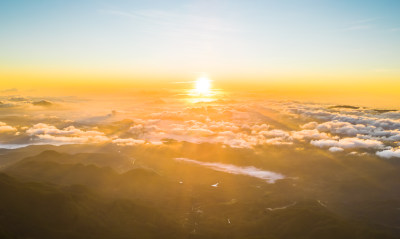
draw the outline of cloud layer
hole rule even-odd
[[[90,114],[80,117],[81,112],[75,111],[73,121],[68,111],[60,110],[61,114],[53,115],[45,114],[51,110],[42,108],[40,114],[34,114],[28,118],[21,117],[23,124],[13,124],[0,122],[0,138],[3,144],[12,144],[17,141],[23,144],[48,143],[52,144],[81,143],[111,143],[121,146],[132,146],[144,144],[150,144],[159,145],[172,140],[196,143],[203,143],[220,144],[228,147],[254,149],[261,146],[282,146],[298,148],[315,147],[328,150],[333,153],[343,152],[374,153],[380,158],[397,157],[396,147],[400,146],[400,111],[392,110],[380,110],[344,105],[335,106],[287,101],[265,101],[253,99],[240,101],[236,100],[228,100],[205,104],[191,104],[178,101],[174,103],[150,105],[138,104],[129,108],[104,109],[103,113],[95,114]],[[24,104],[38,100],[21,97],[8,97],[6,102],[14,104]],[[57,99],[47,99],[53,101]]]

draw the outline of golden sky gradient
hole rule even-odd
[[[52,95],[128,95],[141,90],[152,91],[177,91],[191,88],[195,80],[204,73],[211,78],[213,88],[227,92],[252,93],[256,92],[265,97],[271,97],[346,103],[370,104],[388,107],[399,107],[400,97],[400,38],[399,17],[397,13],[398,2],[390,1],[385,4],[371,3],[366,4],[331,1],[301,5],[297,1],[244,3],[240,1],[219,2],[211,1],[189,1],[185,3],[178,1],[144,3],[117,1],[110,3],[93,1],[65,3],[18,1],[0,4],[0,36],[2,40],[0,47],[0,91],[15,88],[21,93]]]
[[[390,107],[400,107],[400,85],[397,74],[386,72],[371,72],[371,74],[362,76],[355,74],[351,75],[317,74],[286,74],[254,75],[248,79],[244,76],[222,75],[216,77],[209,75],[212,80],[212,87],[227,92],[239,92],[244,93],[248,92],[263,93],[265,97],[272,97],[284,99],[313,100],[336,103],[344,103],[348,100],[363,105]],[[171,76],[163,73],[159,74],[153,74],[145,73],[139,74],[108,71],[93,71],[73,70],[69,71],[49,69],[28,69],[24,72],[14,69],[0,72],[3,89],[17,88],[22,92],[28,92],[32,95],[99,95],[103,94],[112,95],[128,95],[140,91],[178,91],[194,87],[192,82],[196,80],[200,74],[190,73],[180,75],[176,74]]]

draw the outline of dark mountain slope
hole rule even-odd
[[[174,238],[179,237],[177,226],[160,213],[155,210],[145,206],[141,206],[125,200],[105,200],[81,186],[58,187],[36,183],[22,183],[4,174],[0,174],[0,238],[74,238]]]

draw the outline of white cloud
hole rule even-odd
[[[339,147],[337,147],[333,146],[335,147],[330,147],[329,150],[331,152],[340,152],[344,151],[344,149]]]
[[[377,128],[379,127],[386,130],[394,130],[400,128],[400,120],[395,117],[388,117],[391,113],[386,113],[381,115],[373,114],[368,114],[367,111],[350,109],[340,109],[340,113],[336,110],[332,110],[322,106],[309,105],[301,104],[294,104],[293,106],[287,107],[286,111],[291,114],[299,115],[308,118],[314,118],[314,119],[330,121],[347,122],[355,125],[360,124],[367,126],[374,126]],[[398,111],[392,114],[393,116],[397,115]]]
[[[241,138],[235,138],[220,136],[219,136],[215,138],[214,142],[217,142],[222,143],[229,146],[233,148],[251,148],[253,144],[249,142],[248,141],[248,140]]]
[[[301,128],[306,129],[315,129],[318,125],[318,123],[314,121],[312,122],[307,123],[302,126],[301,127]]]
[[[338,140],[327,139],[315,140],[311,141],[311,144],[315,146],[323,148],[326,147],[331,147],[350,148],[367,148],[380,149],[384,147],[383,143],[377,140],[372,140],[366,139],[368,140],[356,138],[343,138]]]
[[[251,129],[252,130],[256,131],[256,132],[260,131],[264,131],[269,129],[270,127],[269,125],[265,124],[258,125],[256,124],[252,126]]]
[[[376,152],[376,155],[383,158],[389,158],[396,157],[400,158],[400,148],[395,149],[393,148],[391,149],[385,150]]]
[[[296,131],[292,131],[292,136],[294,139],[301,140],[312,140],[323,139],[327,139],[331,137],[326,134],[327,133],[320,133],[318,130],[314,129],[312,130],[306,130]]]
[[[135,136],[141,136],[149,134],[153,132],[157,132],[160,131],[159,127],[155,125],[148,125],[142,124],[138,124],[133,126],[128,130],[130,133],[137,135]]]
[[[55,135],[78,136],[76,135],[83,136],[100,136],[104,135],[104,133],[96,131],[83,131],[74,127],[75,126],[70,126],[63,129],[59,129],[54,126],[42,123],[39,123],[26,130],[27,134],[32,136],[37,135]]]
[[[10,126],[3,122],[0,122],[0,133],[8,133],[17,131],[18,130],[14,127]]]
[[[206,128],[191,127],[187,129],[187,133],[191,135],[198,136],[210,136],[214,135],[214,132]]]
[[[194,119],[188,120],[164,119],[155,121],[155,124],[150,124],[148,120],[134,120],[141,123],[131,128],[128,132],[135,133],[136,138],[145,140],[150,142],[159,141],[163,139],[172,139],[180,141],[185,141],[195,143],[220,143],[235,148],[250,148],[257,145],[268,144],[292,144],[292,139],[289,133],[282,130],[276,129],[268,131],[270,125],[251,122],[244,124],[245,120],[234,120],[230,122],[223,120],[213,120],[206,118],[205,120],[199,121]],[[204,111],[205,110],[201,108],[196,110]]]
[[[45,143],[57,145],[64,144],[73,144],[94,143],[100,143],[105,142],[109,140],[108,137],[104,136],[75,136],[69,137],[63,136],[43,135],[37,135],[38,140],[39,139],[41,143]]]
[[[260,131],[258,134],[262,135],[267,138],[289,138],[290,136],[288,132],[281,130],[277,129],[273,129],[275,130],[265,131]]]
[[[120,146],[130,146],[144,144],[145,142],[145,140],[142,140],[130,138],[120,139],[119,138],[117,139],[112,140],[112,142]]]
[[[400,140],[400,129],[389,130],[385,130],[380,127],[372,126],[373,125],[354,124],[347,122],[342,122],[335,120],[318,124],[312,124],[318,131],[323,132],[328,132],[334,134],[345,136],[353,136],[351,137],[357,136],[358,138],[369,139],[374,139],[386,141],[396,141]]]
[[[354,124],[360,124],[372,126],[379,127],[383,129],[399,129],[400,127],[400,120],[392,119],[386,119],[388,118],[383,119],[379,118],[366,116],[362,116],[344,115],[339,114],[337,115],[333,115],[333,119],[331,120],[338,120],[336,121],[346,122]]]
[[[70,126],[63,129],[59,129],[54,126],[46,124],[39,123],[26,130],[26,133],[31,136],[33,141],[38,140],[42,143],[46,143],[58,145],[58,144],[62,144],[77,143],[77,144],[84,143],[96,143],[105,142],[109,140],[109,138],[105,136],[102,132],[90,130],[89,131],[85,131],[78,129],[73,126]]]

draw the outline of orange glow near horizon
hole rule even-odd
[[[368,76],[344,75],[331,75],[327,78],[322,75],[304,75],[300,74],[291,76],[278,75],[263,76],[262,74],[245,77],[244,75],[218,74],[210,71],[213,80],[204,74],[193,79],[193,72],[171,74],[164,72],[159,72],[152,74],[139,73],[135,74],[131,73],[95,71],[68,71],[42,68],[38,68],[34,70],[30,68],[26,70],[6,69],[0,72],[0,78],[2,89],[1,95],[6,95],[9,89],[19,89],[14,95],[56,96],[61,95],[96,96],[106,95],[111,96],[127,96],[141,92],[159,92],[174,94],[188,94],[191,98],[195,98],[200,101],[209,101],[221,96],[220,92],[237,94],[260,93],[265,97],[281,99],[287,99],[346,104],[349,100],[359,105],[392,108],[400,108],[400,83],[394,75],[376,75],[372,74]],[[192,85],[182,84],[173,84],[173,82],[186,82]]]

